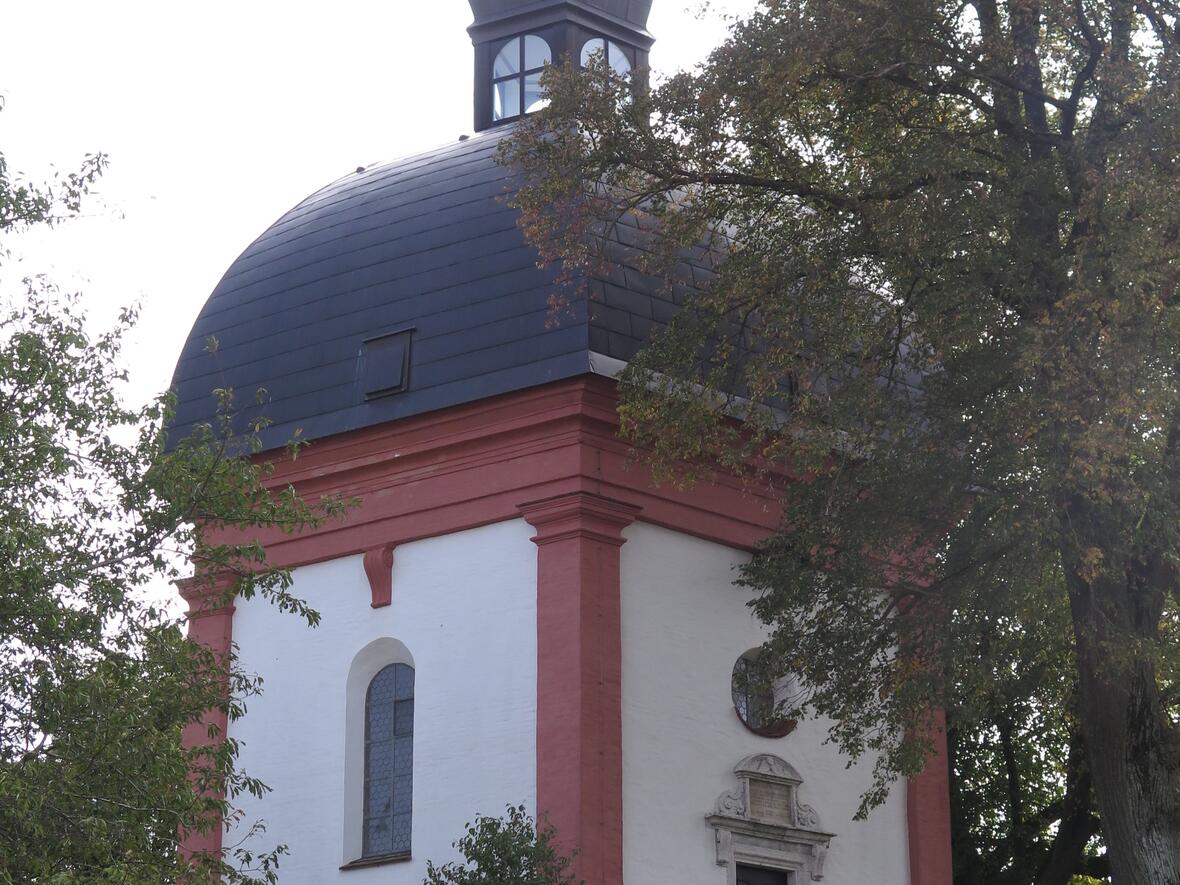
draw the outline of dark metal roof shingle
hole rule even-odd
[[[215,415],[214,388],[233,388],[244,411],[253,417],[255,390],[266,389],[264,413],[274,423],[262,432],[264,448],[280,447],[296,432],[314,439],[590,372],[590,351],[628,360],[643,342],[635,336],[669,314],[653,279],[636,273],[622,243],[613,243],[619,265],[606,270],[611,287],[565,309],[551,310],[555,271],[537,268],[537,254],[515,225],[517,214],[504,200],[514,176],[496,161],[499,133],[488,133],[427,153],[353,174],[325,187],[285,214],[243,252],[222,278],[193,327],[174,373],[178,404],[170,434],[175,441]],[[356,373],[364,340],[412,328],[408,390],[366,402]],[[215,354],[205,349],[208,336],[219,339]]]

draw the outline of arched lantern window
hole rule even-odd
[[[632,71],[632,64],[624,49],[614,42],[602,37],[597,37],[589,40],[582,46],[580,62],[583,68],[587,67],[593,58],[605,59],[607,63],[614,72],[621,77],[627,76]]]
[[[507,120],[539,110],[545,105],[540,79],[544,66],[552,61],[552,54],[548,43],[541,37],[532,34],[510,39],[498,53],[493,64],[493,121]]]
[[[414,706],[414,668],[406,664],[396,663],[383,668],[371,680],[365,698],[365,755],[364,760],[363,859],[408,855],[411,849]]]

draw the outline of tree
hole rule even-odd
[[[1106,875],[1108,866],[1097,837],[1100,822],[1094,808],[1088,764],[1077,721],[1076,678],[1068,644],[1068,613],[1062,605],[1047,609],[1043,621],[1015,628],[1000,621],[987,625],[980,639],[982,665],[988,667],[990,678],[965,681],[952,688],[947,714],[947,737],[951,782],[951,814],[955,885],[1014,885],[1082,882],[1074,874]]]
[[[479,815],[474,823],[467,824],[465,833],[454,845],[464,858],[465,864],[451,862],[438,868],[428,861],[427,877],[423,885],[578,885],[570,869],[571,861],[556,845],[554,831],[544,825],[538,826],[528,815],[524,806],[508,805],[505,816],[498,818]]]
[[[244,596],[262,595],[314,623],[317,615],[288,593],[289,574],[266,567],[265,552],[253,544],[211,544],[200,527],[289,528],[309,527],[339,511],[337,502],[303,503],[290,490],[268,491],[264,485],[267,466],[252,457],[251,439],[229,439],[227,421],[166,448],[170,398],[132,409],[120,400],[119,340],[135,316],[125,312],[114,330],[95,338],[89,334],[78,296],[62,295],[42,278],[24,280],[0,307],[0,882],[49,883],[274,882],[281,847],[258,851],[250,844],[235,846],[226,857],[180,856],[179,835],[237,819],[232,800],[243,791],[261,793],[266,786],[235,766],[238,746],[213,730],[199,747],[181,748],[181,730],[216,707],[235,718],[261,681],[184,638],[184,624],[153,599],[194,560],[201,582],[229,573],[241,576],[235,589]],[[39,187],[10,175],[0,154],[0,249],[11,235],[31,225],[55,224],[74,214],[106,161],[100,156],[88,158],[80,171]],[[223,413],[232,409],[232,393],[222,390]]]
[[[696,70],[644,91],[597,71],[585,78],[568,68],[548,73],[550,108],[520,124],[505,154],[527,173],[519,199],[528,236],[594,294],[598,260],[618,220],[636,230],[645,271],[664,280],[682,308],[621,379],[623,428],[668,473],[678,464],[790,471],[783,527],[742,575],[759,616],[774,629],[770,649],[808,688],[801,711],[832,717],[831,737],[850,755],[879,750],[878,781],[864,808],[881,799],[890,777],[917,771],[929,749],[930,708],[986,696],[997,675],[996,635],[1008,644],[1047,621],[1059,629],[1045,654],[1065,656],[1076,697],[1077,723],[1115,883],[1180,883],[1180,705],[1177,693],[1180,514],[1180,10],[1173,0],[767,0]],[[960,730],[982,720],[978,703],[953,709]],[[681,261],[712,270],[686,287]]]

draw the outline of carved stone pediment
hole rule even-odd
[[[734,767],[734,773],[740,778],[747,777],[770,781],[779,781],[797,786],[804,781],[796,769],[783,759],[769,754],[756,754],[743,759]]]
[[[795,768],[778,756],[759,754],[742,759],[733,769],[739,786],[720,794],[713,813],[706,818],[716,833],[717,864],[727,867],[729,885],[736,884],[736,868],[739,863],[796,872],[802,881],[822,881],[827,850],[834,835],[823,831],[818,814],[814,808],[800,801],[798,791],[804,780]]]

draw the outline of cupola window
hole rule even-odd
[[[633,88],[643,88],[652,38],[645,28],[652,0],[469,0],[476,20],[468,29],[475,51],[475,90],[474,127],[477,132],[487,131],[544,109],[550,100],[541,85],[543,70],[547,64],[563,64],[595,70],[604,87],[614,90],[613,78],[637,78]],[[629,89],[620,88],[617,97],[622,105],[629,101]],[[602,60],[594,64],[596,51]]]
[[[581,52],[581,64],[583,68],[587,67],[594,58],[605,59],[610,68],[620,77],[625,77],[632,71],[632,64],[624,49],[616,43],[601,37],[589,39],[583,46]]]
[[[548,43],[541,37],[531,34],[509,40],[496,56],[493,66],[493,120],[498,121],[507,120],[542,109],[545,105],[540,79],[544,66],[552,62],[552,54]]]

